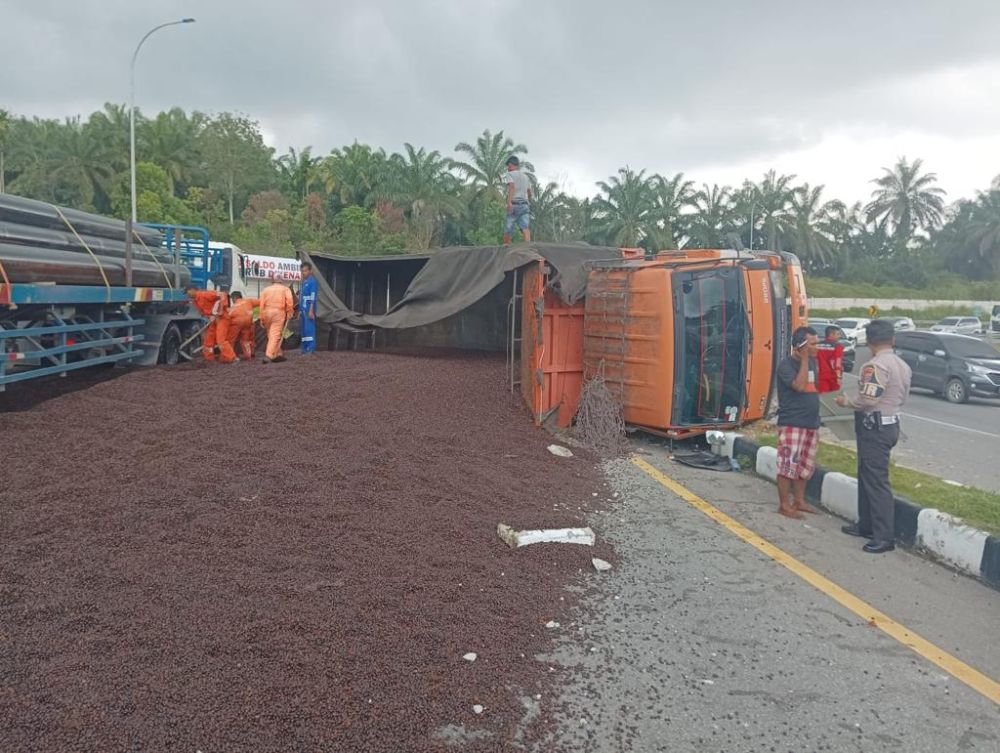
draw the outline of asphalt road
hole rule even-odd
[[[557,649],[543,657],[562,682],[557,697],[535,698],[543,709],[556,710],[557,721],[547,745],[534,749],[606,753],[625,751],[687,753],[801,753],[805,751],[929,753],[1000,750],[1000,706],[892,638],[727,530],[625,460],[607,466],[622,503],[592,521],[597,534],[612,543],[620,560],[612,572],[586,575],[588,591],[575,621],[557,627]],[[988,677],[1000,679],[1000,652],[995,651],[995,627],[1000,619],[1000,593],[900,550],[881,557],[863,554],[858,540],[840,534],[840,521],[824,514],[793,522],[776,514],[775,486],[748,474],[697,470],[676,465],[657,447],[642,458],[798,560]]]
[[[926,391],[918,389],[912,392],[902,413],[902,438],[894,453],[896,462],[960,483],[992,491],[1000,491],[1000,400],[972,398],[967,404],[953,404]],[[858,348],[855,373],[869,356],[867,348]],[[844,386],[856,384],[853,376],[849,374]]]

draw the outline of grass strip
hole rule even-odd
[[[920,506],[934,508],[958,517],[966,524],[1000,537],[1000,494],[971,487],[952,485],[935,476],[890,463],[890,478],[894,493],[907,498]],[[855,477],[857,465],[855,450],[820,441],[816,462],[823,468]],[[775,433],[761,432],[753,437],[758,444],[776,447],[778,438]]]

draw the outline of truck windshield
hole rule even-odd
[[[685,426],[734,422],[743,408],[748,329],[740,275],[738,268],[727,268],[677,273],[673,280],[675,305],[678,311],[675,327],[675,374],[679,376],[675,394],[674,423]]]

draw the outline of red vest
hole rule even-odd
[[[818,346],[817,359],[819,371],[817,385],[818,393],[838,392],[841,388],[841,381],[843,373],[843,360],[844,346],[838,343],[824,342]]]

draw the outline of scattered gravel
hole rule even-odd
[[[192,365],[137,371],[47,399],[37,389],[24,409],[0,414],[5,449],[0,574],[0,751],[440,751],[441,732],[468,723],[473,706],[490,708],[461,746],[464,751],[505,750],[524,735],[522,695],[545,692],[548,666],[533,659],[549,644],[545,621],[564,614],[573,601],[563,587],[588,570],[595,549],[545,544],[512,551],[495,536],[499,520],[525,529],[581,525],[595,489],[607,497],[599,467],[587,452],[563,459],[548,453],[549,436],[530,425],[526,411],[504,385],[503,362],[476,355],[421,358],[365,353],[322,353],[281,364]],[[462,657],[471,649],[489,650],[472,672]],[[597,553],[610,558],[610,548],[598,542]]]

